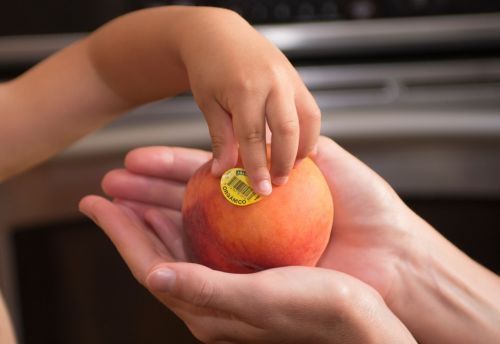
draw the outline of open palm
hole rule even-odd
[[[287,267],[271,269],[252,274],[231,274],[216,271],[197,264],[184,263],[187,257],[183,243],[181,206],[187,181],[197,168],[212,157],[208,152],[183,148],[151,147],[134,150],[127,155],[124,168],[109,172],[103,180],[103,190],[114,198],[112,202],[97,196],[86,196],[79,205],[83,212],[92,217],[111,239],[138,281],[143,284],[164,304],[178,315],[198,338],[207,342],[272,343],[271,338],[277,342],[345,342],[345,333],[350,333],[354,342],[367,342],[370,333],[388,337],[380,338],[375,342],[414,342],[409,333],[383,302],[379,294],[385,294],[394,278],[395,253],[398,242],[389,239],[401,231],[394,221],[395,208],[403,206],[395,194],[376,174],[328,139],[322,139],[315,159],[327,178],[337,205],[331,241],[317,268]],[[160,278],[165,270],[175,272],[174,290],[165,291],[165,286],[171,284]],[[353,187],[347,187],[344,183],[353,183]]]
[[[412,237],[407,220],[413,214],[404,204],[386,182],[365,165],[329,139],[321,138],[315,160],[325,176],[332,191],[335,207],[335,217],[332,232],[332,239],[317,266],[341,271],[366,282],[379,291],[384,298],[388,296],[391,285],[397,277],[398,261]],[[175,260],[185,261],[186,257],[182,240],[182,216],[180,211],[186,183],[197,168],[212,157],[208,152],[183,148],[150,147],[137,149],[128,154],[125,161],[125,168],[110,172],[103,180],[103,188],[107,194],[114,198],[114,202],[134,215],[143,226],[151,229],[157,234],[152,237],[156,242],[157,251],[162,251],[166,247]]]

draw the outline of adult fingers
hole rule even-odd
[[[233,112],[233,122],[234,128],[239,145],[240,156],[253,188],[258,194],[265,195],[269,195],[272,191],[270,176],[267,163],[266,142],[266,123],[264,113],[265,109],[263,105],[264,102],[259,100],[257,95],[253,98],[247,96],[242,98],[231,111]]]
[[[271,170],[272,182],[277,185],[281,185],[286,183],[289,174],[294,165],[297,155],[297,151],[299,143],[299,121],[297,117],[297,113],[294,103],[289,100],[294,98],[282,91],[274,91],[268,98],[266,105],[266,115],[269,126],[272,133],[271,146]]]
[[[179,218],[171,216],[173,215],[169,210],[165,209],[152,208],[145,213],[145,218],[147,222],[155,232],[160,239],[168,249],[169,251],[177,261],[187,261],[187,255],[185,251],[181,229],[182,219],[180,213],[174,214],[179,216]]]
[[[153,205],[170,208],[176,210],[180,210],[182,206],[183,198],[185,190],[185,185],[178,182],[136,174],[124,169],[117,169],[111,171],[106,174],[102,181],[102,187],[105,193],[110,196],[115,198],[126,199]]]
[[[160,211],[166,215],[164,216],[168,216],[173,225],[180,229],[182,226],[182,215],[180,210],[176,210],[139,202],[123,199],[113,199],[113,203],[125,206],[134,211],[139,218],[144,221],[148,223],[148,213],[156,211]]]
[[[321,121],[321,112],[313,96],[302,83],[296,95],[295,100],[300,128],[300,137],[297,155],[297,159],[300,160],[306,157],[315,150],[320,133]]]
[[[181,182],[187,182],[191,176],[201,165],[205,163],[211,158],[211,153],[196,149],[173,147],[152,146],[134,149],[127,154],[125,158],[125,166],[127,170],[137,174],[141,174],[149,176],[174,180]]]
[[[166,261],[174,261],[167,251],[159,251],[148,234],[146,229],[141,226],[141,222],[133,212],[125,207],[121,207],[101,197],[92,195],[84,197],[79,204],[80,211],[92,219],[107,235],[113,243],[137,280],[144,284],[147,275],[152,267]]]

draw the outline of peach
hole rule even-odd
[[[329,241],[333,218],[333,203],[329,188],[320,170],[311,159],[305,158],[292,172],[286,185],[273,187],[272,194],[255,203],[245,206],[237,206],[228,201],[223,194],[219,178],[213,176],[210,171],[211,161],[200,167],[191,178],[188,184],[182,210],[186,250],[194,261],[215,269],[228,272],[243,273],[252,272],[275,267],[294,265],[315,266]]]

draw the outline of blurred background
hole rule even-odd
[[[500,2],[493,0],[284,0],[248,1],[60,0],[3,1],[0,12],[0,81],[15,77],[45,57],[118,15],[144,7],[175,4],[220,6],[230,8],[240,13],[283,51],[297,68],[323,110],[323,134],[333,138],[386,178],[408,204],[469,255],[496,272],[500,271]],[[120,165],[125,152],[132,148],[147,145],[177,145],[209,149],[209,136],[203,119],[190,94],[137,109],[120,120],[79,142],[54,159],[0,186],[0,285],[12,310],[21,343],[197,343],[185,326],[146,292],[133,278],[109,241],[96,227],[77,212],[77,201],[87,193],[99,193],[99,182],[105,171]]]

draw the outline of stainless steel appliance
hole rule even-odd
[[[334,138],[386,178],[409,204],[457,244],[482,263],[499,273],[500,155],[500,3],[493,1],[414,0],[410,1],[339,0],[332,1],[150,1],[147,5],[178,3],[222,5],[238,10],[290,57],[315,96],[323,112],[323,134]],[[185,95],[137,109],[119,121],[79,142],[51,161],[0,186],[0,283],[14,312],[19,332],[25,343],[88,342],[139,342],[170,339],[178,343],[190,343],[194,340],[178,320],[143,291],[132,279],[106,238],[77,212],[76,206],[80,196],[99,191],[99,181],[104,172],[120,164],[123,153],[134,147],[153,144],[178,145],[209,148],[209,137],[200,113],[190,96]],[[34,1],[9,2],[0,15],[0,80],[12,78],[50,53],[68,44],[103,22],[117,15],[143,6],[140,1],[75,2],[70,6],[65,2],[53,0],[43,6]]]

